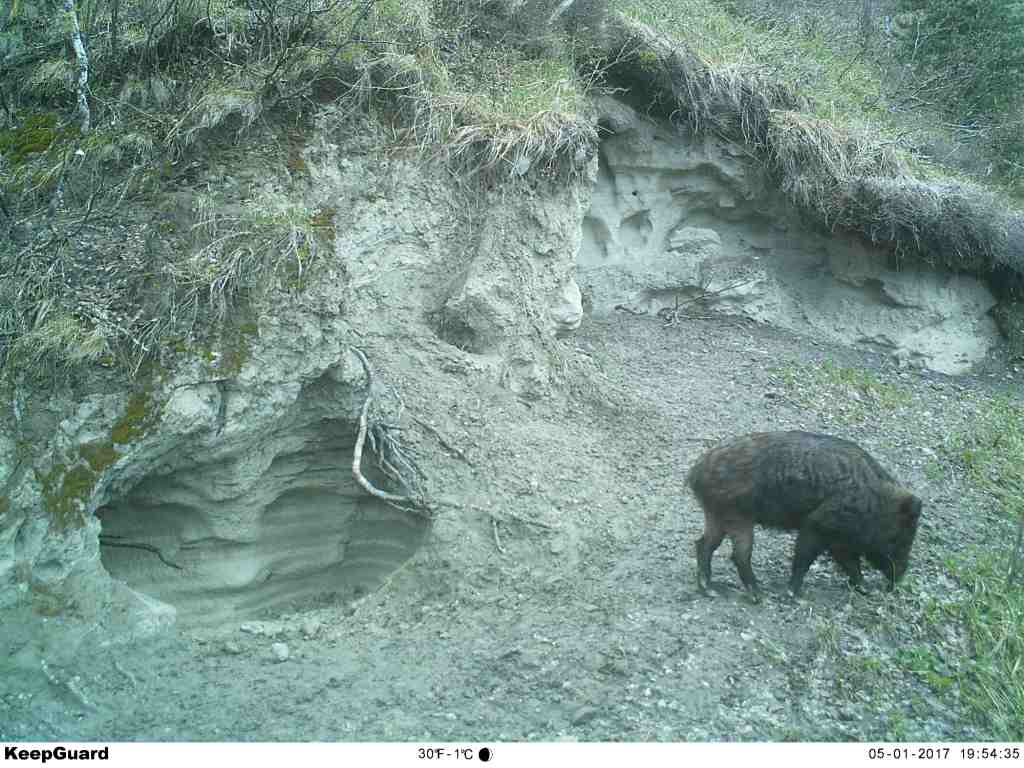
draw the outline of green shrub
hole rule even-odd
[[[900,0],[901,9],[913,13],[913,29],[902,38],[902,59],[924,73],[945,73],[948,86],[945,93],[951,107],[964,116],[994,115],[1005,110],[1017,99],[1024,71],[1024,3],[1020,0]]]

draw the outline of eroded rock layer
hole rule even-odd
[[[529,179],[512,191],[454,177],[444,165],[397,153],[371,121],[325,109],[302,149],[302,162],[289,165],[270,148],[277,170],[226,161],[210,170],[211,179],[242,178],[246,183],[220,190],[225,200],[244,193],[264,206],[320,212],[324,250],[316,264],[303,263],[303,286],[272,284],[233,305],[223,328],[205,328],[166,349],[133,383],[95,370],[43,386],[12,382],[0,407],[0,610],[112,622],[129,634],[142,634],[174,623],[215,622],[294,608],[321,595],[344,600],[378,585],[417,552],[428,529],[423,516],[398,510],[366,492],[352,477],[354,444],[369,391],[374,391],[370,420],[393,427],[398,440],[413,445],[410,468],[425,498],[444,493],[452,508],[490,503],[462,487],[449,464],[453,449],[432,425],[485,396],[538,399],[551,393],[565,365],[558,339],[581,323],[580,293],[573,277],[591,179]],[[450,548],[464,547],[469,527],[462,517],[450,514],[431,523],[432,535]],[[380,489],[402,494],[401,482],[386,482],[368,438],[361,470]],[[194,223],[189,193],[168,197],[166,215],[188,232]],[[365,355],[374,373],[372,383],[355,348]]]
[[[635,310],[654,312],[712,294],[698,305],[701,312],[735,313],[834,342],[867,345],[945,373],[961,372],[985,356],[999,336],[989,312],[996,300],[978,279],[906,265],[894,270],[883,252],[848,234],[823,232],[802,219],[780,193],[770,187],[760,166],[740,147],[711,138],[684,137],[610,99],[601,103],[609,134],[603,142],[592,206],[585,219],[578,280],[595,313],[606,313],[621,304]]]

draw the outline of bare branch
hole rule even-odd
[[[76,87],[77,93],[77,109],[80,122],[80,131],[83,136],[89,132],[91,123],[91,116],[87,98],[87,89],[89,73],[89,66],[88,57],[82,37],[77,13],[73,0],[65,0],[63,5],[66,27],[75,55],[78,74]]]

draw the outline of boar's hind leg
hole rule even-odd
[[[711,582],[711,558],[724,538],[725,532],[713,517],[706,515],[705,528],[703,535],[696,540],[695,544],[697,564],[697,583],[699,592],[703,594]]]
[[[748,524],[730,534],[733,544],[732,559],[737,569],[742,582],[755,601],[759,599],[760,594],[759,587],[751,566],[751,558],[753,543],[753,524]]]

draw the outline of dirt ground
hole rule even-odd
[[[937,694],[920,673],[921,653],[954,653],[961,642],[953,625],[939,638],[920,621],[922,612],[957,594],[945,560],[977,546],[996,546],[1000,533],[989,506],[943,458],[941,447],[993,393],[1020,386],[1024,376],[995,360],[985,371],[957,379],[898,368],[890,358],[829,347],[740,320],[685,320],[671,327],[654,318],[623,315],[590,321],[567,343],[594,360],[615,396],[610,404],[588,397],[527,403],[512,398],[465,401],[444,427],[458,432],[471,480],[451,491],[467,516],[474,558],[452,563],[443,525],[416,557],[379,590],[350,601],[331,594],[286,613],[214,628],[181,628],[172,635],[126,647],[84,637],[73,655],[51,657],[45,671],[25,650],[0,686],[0,740],[424,741],[431,740],[973,740],[985,737],[962,710],[954,685]],[[879,573],[868,574],[871,595],[855,594],[825,558],[811,570],[801,602],[784,598],[793,536],[758,531],[753,565],[767,594],[759,606],[745,599],[725,544],[713,561],[717,593],[708,599],[695,594],[693,543],[704,521],[681,479],[698,455],[719,438],[758,429],[821,430],[859,441],[926,501],[908,578],[890,596]]]

